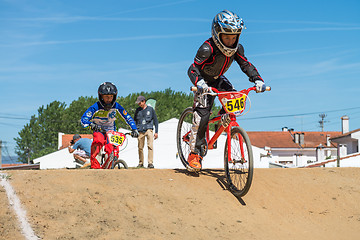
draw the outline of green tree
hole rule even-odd
[[[125,97],[119,97],[118,101],[133,117],[135,112],[135,111],[138,106],[135,102],[138,96],[142,95],[147,99],[153,98],[157,101],[156,106],[156,112],[159,122],[163,122],[172,118],[178,118],[183,110],[187,107],[192,106],[193,102],[193,94],[191,93],[187,94],[182,92],[176,92],[168,88],[163,91],[149,92],[132,93]]]
[[[65,109],[65,103],[55,101],[45,106],[47,107],[41,106],[38,110],[38,116],[32,115],[30,121],[19,133],[19,137],[15,138],[16,144],[15,151],[19,157],[19,161],[25,162],[47,154],[57,150],[57,142],[58,132],[61,132],[64,126],[61,120]]]
[[[98,101],[98,99],[94,97],[79,97],[78,99],[73,101],[64,111],[63,118],[62,120],[65,125],[63,132],[68,134],[75,133],[86,133],[88,134],[93,132],[88,128],[83,128],[80,121],[83,114],[89,107]]]
[[[163,91],[148,92],[132,93],[125,97],[119,97],[117,101],[134,117],[135,110],[139,106],[135,102],[138,96],[142,95],[147,99],[152,98],[156,100],[156,111],[157,117],[159,122],[163,122],[172,118],[179,118],[181,114],[184,109],[193,105],[194,96],[191,92],[187,94],[183,92],[177,92],[168,88]],[[211,117],[215,116],[221,108],[214,104]],[[213,130],[215,126],[210,126],[210,129]],[[119,125],[126,128],[126,124]]]

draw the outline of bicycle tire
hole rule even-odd
[[[124,160],[120,159],[117,160],[113,162],[113,166],[112,169],[116,168],[119,169],[128,169],[128,165],[127,164]]]
[[[189,168],[190,167],[188,164],[187,159],[190,153],[189,136],[191,130],[192,124],[193,115],[193,111],[192,107],[189,107],[184,110],[180,116],[177,128],[176,140],[177,144],[178,156],[179,156],[181,161],[185,168]]]
[[[229,189],[235,196],[240,197],[245,196],[248,192],[251,186],[253,177],[253,156],[252,147],[248,136],[245,130],[240,127],[233,127],[231,130],[231,161],[228,160],[228,141],[226,141],[224,152],[224,168],[226,177],[229,185]],[[243,139],[244,158],[241,157],[240,143],[239,139]]]

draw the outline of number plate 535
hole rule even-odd
[[[124,135],[112,135],[110,136],[109,137],[109,142],[114,145],[119,146],[120,146],[124,143],[125,137]]]

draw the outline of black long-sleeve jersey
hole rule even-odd
[[[244,50],[243,45],[239,44],[237,51],[234,55],[230,57],[226,57],[217,47],[211,37],[204,42],[197,52],[193,64],[189,67],[188,74],[194,86],[199,80],[204,79],[208,84],[212,84],[216,82],[218,78],[222,75],[227,71],[234,60],[238,63],[242,71],[249,77],[249,81],[254,82],[257,80],[263,81],[254,65],[251,64],[247,59],[244,54]]]

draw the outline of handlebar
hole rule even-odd
[[[203,93],[208,95],[217,96],[218,94],[225,93],[220,91],[215,88],[211,87],[209,87],[209,90],[213,92],[211,92]],[[242,90],[239,92],[245,91],[247,93],[251,91],[256,91],[256,87],[250,87],[250,88]],[[190,87],[190,90],[194,92],[195,92],[199,89],[195,86],[191,86],[193,87]],[[266,86],[265,91],[271,91],[271,87],[270,86]]]
[[[104,134],[105,134],[109,131],[103,130],[105,129],[100,128],[99,132],[100,132]],[[128,133],[124,133],[124,135],[131,135],[131,132],[126,132]]]

